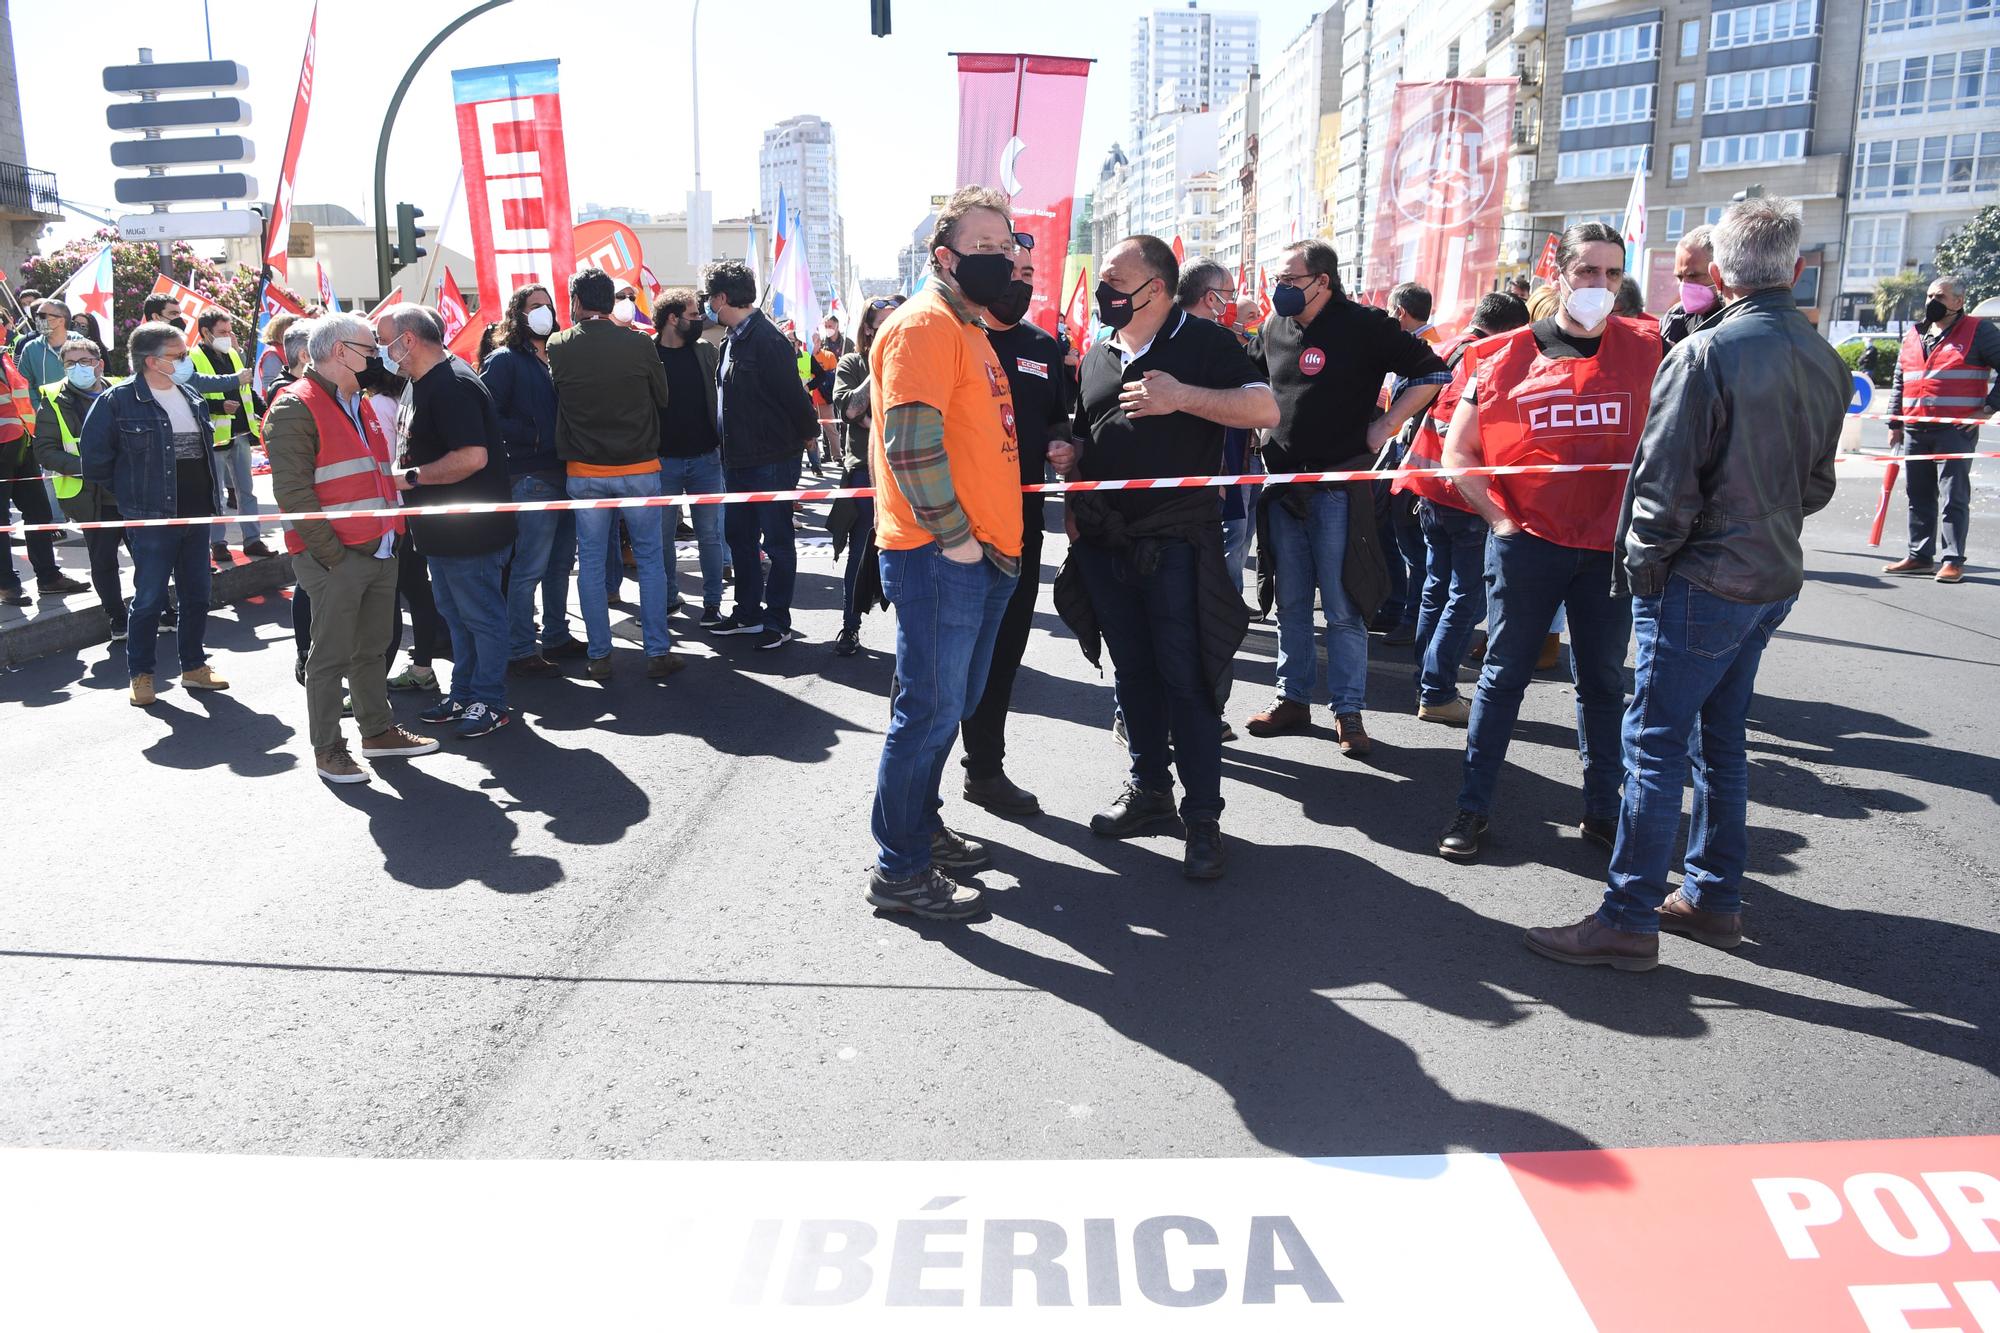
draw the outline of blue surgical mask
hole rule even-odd
[[[195,370],[192,360],[190,356],[183,356],[175,362],[172,377],[176,384],[185,384],[193,377]]]
[[[1272,312],[1281,317],[1295,318],[1302,314],[1308,302],[1307,294],[1303,288],[1288,284],[1279,284],[1274,287],[1271,297]]]
[[[396,358],[392,356],[389,350],[400,338],[400,336],[381,348],[379,355],[384,371],[390,375],[399,376],[402,374],[400,364]]]
[[[67,367],[65,373],[67,381],[76,388],[82,391],[92,390],[97,384],[97,372],[94,367],[84,364],[77,364]]]

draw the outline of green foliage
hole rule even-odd
[[[1907,270],[1901,273],[1879,279],[1874,290],[1875,307],[1878,319],[1883,322],[1906,321],[1914,318],[1923,305],[1929,282],[1916,270]]]
[[[113,284],[115,328],[106,331],[114,344],[109,350],[109,370],[118,376],[130,373],[124,346],[140,319],[143,304],[161,271],[156,245],[117,241],[116,232],[108,228],[70,242],[49,255],[31,257],[21,267],[17,287],[54,291],[107,242],[113,243]],[[234,274],[225,274],[215,263],[200,256],[185,241],[173,244],[168,276],[223,307],[240,327],[250,328],[249,313],[255,297],[255,273],[240,265]]]
[[[1879,338],[1871,340],[1878,351],[1877,361],[1870,377],[1877,388],[1890,387],[1899,348],[1897,341],[1889,338]],[[1838,351],[1850,371],[1859,372],[1861,357],[1867,345],[1861,342],[1851,342],[1840,345]]]
[[[1936,253],[1936,267],[1940,273],[1957,279],[1965,285],[1968,306],[1976,305],[1982,299],[2000,294],[2000,204],[1986,206],[1965,224],[1945,237]]]

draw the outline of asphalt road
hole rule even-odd
[[[1109,693],[1043,602],[1010,729],[1012,777],[1041,794],[1048,813],[1014,825],[948,797],[947,818],[996,847],[987,921],[923,927],[873,916],[860,895],[894,627],[872,614],[859,658],[831,657],[838,588],[823,548],[802,558],[800,643],[771,655],[676,624],[698,662],[663,687],[645,681],[637,649],[620,649],[617,679],[514,683],[524,726],[421,760],[384,764],[372,786],[329,790],[312,773],[282,598],[231,608],[211,628],[228,694],[166,693],[151,714],[127,706],[122,658],[103,646],[0,676],[0,741],[11,799],[0,946],[0,1144],[316,1154],[784,1159],[1160,1157],[1508,1150],[1990,1133],[2000,1121],[2000,936],[1996,934],[2000,576],[1978,559],[2000,539],[2000,466],[1980,470],[1972,572],[1961,587],[1882,579],[1863,540],[1876,474],[1850,468],[1835,504],[1807,528],[1810,583],[1767,657],[1752,720],[1750,943],[1732,955],[1669,938],[1663,968],[1637,977],[1550,964],[1521,946],[1522,927],[1576,919],[1595,902],[1605,857],[1581,841],[1569,688],[1551,673],[1530,689],[1485,862],[1454,867],[1431,850],[1451,812],[1463,734],[1416,722],[1404,653],[1375,644],[1370,683],[1373,762],[1340,758],[1323,707],[1314,733],[1227,747],[1229,878],[1210,888],[1183,882],[1174,838],[1103,844],[1083,824],[1121,782]],[[1238,722],[1270,697],[1274,630],[1262,623],[1243,646],[1230,716]]]

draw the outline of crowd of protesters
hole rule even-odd
[[[1370,631],[1413,654],[1419,719],[1466,730],[1462,785],[1437,842],[1441,856],[1474,861],[1494,828],[1501,771],[1527,684],[1567,633],[1583,777],[1577,829],[1610,853],[1604,904],[1578,924],[1529,931],[1528,946],[1563,962],[1653,967],[1661,929],[1727,948],[1740,941],[1747,791],[1744,721],[1760,657],[1802,587],[1801,526],[1828,499],[1850,384],[1844,365],[1793,306],[1800,224],[1788,201],[1753,197],[1682,240],[1675,257],[1680,300],[1661,322],[1639,311],[1622,238],[1600,223],[1567,229],[1550,283],[1489,294],[1450,340],[1433,327],[1431,293],[1405,282],[1377,309],[1346,294],[1332,246],[1315,239],[1289,245],[1254,337],[1227,270],[1137,235],[1107,253],[1095,294],[1098,339],[1083,351],[1029,323],[1034,254],[1000,193],[968,187],[938,211],[924,286],[860,310],[853,333],[781,329],[760,307],[753,271],[725,261],[643,310],[600,269],[572,276],[565,328],[547,286],[516,290],[474,365],[451,354],[439,314],[420,305],[272,323],[254,384],[226,317],[143,323],[130,337],[131,380],[108,384],[102,347],[51,317],[6,366],[8,384],[39,389],[10,416],[71,519],[230,518],[247,555],[263,550],[246,444],[264,442],[278,511],[330,513],[283,527],[316,771],[331,783],[367,782],[341,724],[353,718],[363,761],[425,754],[439,743],[394,721],[391,690],[436,690],[417,722],[471,740],[511,725],[508,678],[555,676],[575,657],[594,682],[615,674],[610,614],[629,566],[647,677],[665,682],[683,668],[672,617],[772,652],[792,644],[797,548],[790,497],[670,510],[656,505],[440,516],[404,512],[439,504],[792,491],[807,464],[875,495],[836,501],[827,523],[842,570],[842,619],[831,651],[851,656],[870,605],[895,607],[896,667],[871,819],[878,853],[865,893],[879,909],[957,920],[982,910],[974,872],[992,853],[943,821],[946,759],[962,747],[964,800],[1019,819],[1042,807],[1006,770],[1005,724],[1040,590],[1047,504],[1027,482],[1368,471],[1380,480],[1071,493],[1061,510],[1070,543],[1050,600],[1091,663],[1109,656],[1129,777],[1088,826],[1107,839],[1178,830],[1189,879],[1226,873],[1222,754],[1235,655],[1258,609],[1276,607],[1277,696],[1245,720],[1252,738],[1304,731],[1324,698],[1339,753],[1363,761]],[[161,617],[174,610],[181,684],[223,690],[202,646],[212,560],[228,559],[222,523],[90,531],[91,577],[129,661],[132,704],[153,704]],[[1942,278],[1905,346],[1892,402],[1916,453],[1953,451],[2000,401],[1998,334],[1964,312],[1964,290]],[[1912,467],[1911,554],[1888,569],[1960,577],[1967,525],[1963,463],[1919,483]],[[1526,463],[1612,463],[1630,472],[1470,477],[1454,470]],[[1678,889],[1667,878],[1689,769],[1697,808]],[[675,541],[686,535],[698,555],[700,611],[678,591]],[[28,539],[43,594],[66,592],[46,544]],[[120,541],[134,561],[130,609],[117,590]],[[408,669],[391,676],[407,609],[414,641]],[[1258,607],[1245,602],[1246,554],[1255,543]],[[1470,700],[1459,689],[1467,656],[1481,659]],[[31,523],[38,482],[12,492]],[[585,634],[569,631],[572,578]],[[448,638],[449,682],[430,668]]]

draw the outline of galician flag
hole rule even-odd
[[[1645,165],[1643,161],[1635,171],[1626,205],[1622,231],[1626,249],[1625,270],[1639,283],[1643,294],[1645,274],[1645,266],[1641,258],[1647,236],[1647,219]]]
[[[790,321],[801,340],[809,344],[821,321],[821,309],[809,270],[805,247],[796,222],[785,234],[785,242],[775,262],[771,280],[774,317]]]
[[[338,313],[341,309],[331,280],[329,267],[324,261],[316,261],[318,295],[321,304],[328,313]]]
[[[107,337],[115,336],[115,322],[113,316],[113,254],[108,244],[76,270],[66,285],[67,303],[71,309],[86,312],[95,316]]]

